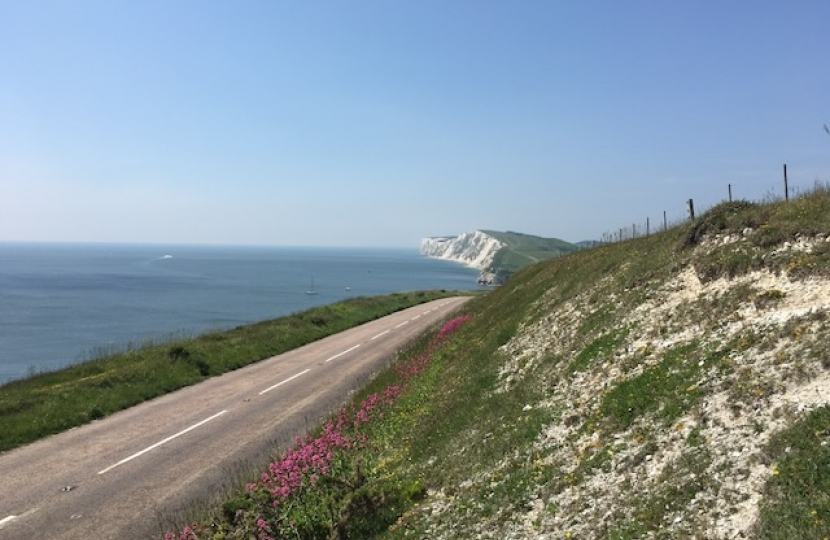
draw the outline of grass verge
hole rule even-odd
[[[57,371],[37,375],[0,386],[0,451],[4,451],[100,418],[158,396],[287,351],[330,335],[415,305],[455,294],[447,291],[420,291],[373,297],[362,297],[312,309],[292,315],[224,331],[210,332],[196,337],[152,345],[92,360]]]

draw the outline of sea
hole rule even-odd
[[[175,245],[0,243],[0,384],[135,347],[271,319],[350,298],[420,290],[476,290],[481,288],[476,282],[478,271],[454,262],[427,258],[414,249],[259,247]]]

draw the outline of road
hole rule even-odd
[[[390,360],[400,347],[460,307],[468,298],[458,297],[420,305],[139,405],[106,418],[0,455],[0,540],[48,539],[52,540],[93,539],[142,540],[159,537],[172,519],[183,520],[183,510],[225,492],[229,477],[264,461],[278,441],[291,441],[340,406],[351,392]]]

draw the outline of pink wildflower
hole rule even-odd
[[[444,340],[459,329],[462,326],[472,319],[472,314],[466,314],[460,315],[452,319],[443,325],[438,335],[439,340]]]
[[[446,339],[473,317],[467,314],[457,316],[443,325],[436,336],[422,353],[396,366],[395,370],[402,382],[386,387],[383,392],[369,395],[358,406],[352,405],[342,408],[335,417],[326,422],[319,436],[295,437],[295,447],[283,455],[281,459],[270,464],[268,471],[262,474],[258,483],[248,485],[249,491],[264,488],[272,493],[274,507],[278,506],[296,492],[316,483],[323,476],[335,474],[338,468],[333,469],[338,450],[348,452],[366,447],[369,443],[368,437],[360,429],[377,416],[383,416],[382,406],[393,404],[403,392],[407,381],[422,372],[432,361],[435,354]],[[343,430],[353,430],[353,436],[346,435]]]

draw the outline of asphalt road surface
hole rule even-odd
[[[258,363],[153,400],[92,423],[0,455],[0,540],[33,540],[104,539],[131,540],[158,539],[171,519],[181,518],[182,510],[219,492],[228,484],[228,477],[254,462],[261,462],[275,447],[275,441],[290,441],[316,425],[318,421],[340,407],[350,392],[393,358],[397,350],[420,333],[459,308],[468,298],[442,299],[405,310]]]

